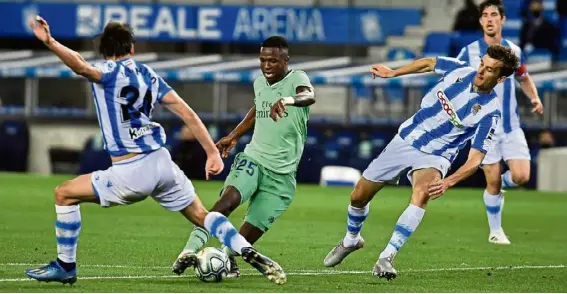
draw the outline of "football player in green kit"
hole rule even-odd
[[[226,180],[220,198],[211,209],[227,216],[240,205],[249,201],[249,205],[240,232],[252,245],[270,228],[273,223],[289,206],[295,194],[296,184],[295,174],[302,155],[306,139],[310,105],[315,103],[314,90],[306,73],[298,70],[288,69],[289,58],[287,41],[283,37],[273,36],[263,41],[260,53],[261,75],[254,82],[254,105],[240,124],[227,136],[221,139],[216,145],[225,159],[241,136],[254,126],[254,131],[251,141],[242,152],[237,155]],[[206,243],[209,238],[207,231],[199,227],[194,227],[186,246],[173,264],[173,273],[182,274],[187,267],[194,266],[194,256]],[[240,275],[234,253],[225,247],[225,252],[229,255],[231,262],[229,277],[236,277]]]

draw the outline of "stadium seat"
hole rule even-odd
[[[454,34],[451,48],[451,52],[450,56],[456,57],[459,53],[462,48],[475,41],[483,37],[482,32],[458,32]]]
[[[0,122],[0,171],[23,172],[27,171],[29,146],[30,137],[28,126],[25,121],[16,121],[9,120]]]
[[[427,57],[434,56],[448,56],[450,53],[452,37],[451,34],[442,32],[432,32],[427,35],[425,41],[423,52],[423,56]]]
[[[104,143],[103,139],[101,135],[97,135],[88,139],[84,147],[80,156],[78,174],[87,174],[99,170],[105,170],[109,168],[112,164],[110,157],[104,149]]]

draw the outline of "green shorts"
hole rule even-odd
[[[250,202],[244,220],[245,221],[265,232],[270,228],[273,223],[290,205],[296,190],[296,184],[295,173],[283,174],[279,174],[269,170],[260,165],[253,159],[241,152],[236,157],[229,174],[225,181],[223,191],[225,187],[233,186],[241,193],[241,204],[249,200]]]

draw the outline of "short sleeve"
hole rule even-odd
[[[434,69],[435,72],[439,74],[444,76],[453,71],[457,69],[466,67],[467,65],[466,63],[455,58],[445,57],[437,57],[436,59],[436,63]]]
[[[158,86],[157,98],[156,99],[157,103],[161,104],[163,98],[166,94],[172,90],[173,90],[171,86],[170,87],[161,76],[157,76]]]
[[[302,86],[307,87],[311,89],[313,89],[313,87],[307,74],[303,71],[297,71],[294,73],[293,80],[293,88],[296,89]]]
[[[468,47],[466,46],[462,48],[460,52],[456,58],[459,60],[468,64],[470,64],[470,61]]]
[[[497,126],[500,119],[500,113],[496,112],[486,116],[482,119],[477,127],[476,131],[472,140],[471,148],[475,149],[485,154],[491,149],[493,137]]]
[[[102,74],[100,81],[95,82],[102,85],[106,84],[115,79],[116,76],[119,69],[115,61],[111,60],[106,60],[106,61],[99,63],[93,64],[94,67],[100,70],[101,70]]]

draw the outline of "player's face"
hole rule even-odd
[[[481,90],[488,91],[493,89],[496,84],[500,83],[506,79],[506,77],[500,76],[500,70],[503,65],[503,63],[499,60],[491,58],[489,55],[484,55],[481,60],[477,73],[474,79],[474,85]]]
[[[480,23],[482,27],[484,34],[493,37],[498,34],[501,34],[502,27],[504,22],[506,18],[500,14],[496,6],[489,6],[483,10],[480,19]]]
[[[286,50],[277,48],[266,48],[262,47],[260,54],[261,69],[264,76],[269,83],[279,82],[285,75],[287,71],[287,67],[289,58]]]

